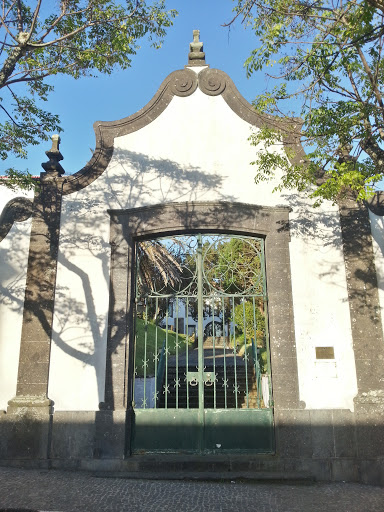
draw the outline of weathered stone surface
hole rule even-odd
[[[95,412],[80,412],[55,412],[52,425],[52,438],[50,452],[50,459],[85,459],[94,457],[95,429]]]
[[[0,414],[0,457],[51,465],[56,467],[111,468],[128,468],[130,451],[133,360],[133,306],[135,243],[141,238],[203,230],[207,232],[225,232],[265,238],[273,395],[276,431],[276,455],[268,457],[216,460],[207,467],[221,472],[231,465],[259,471],[305,473],[317,479],[347,479],[381,483],[383,479],[383,425],[384,347],[370,227],[365,207],[348,200],[340,204],[343,249],[340,245],[338,210],[322,211],[328,234],[307,215],[309,208],[305,202],[300,214],[293,196],[280,198],[284,203],[295,205],[292,219],[291,208],[240,203],[245,197],[242,192],[234,200],[231,191],[236,173],[222,186],[230,173],[218,156],[208,171],[183,163],[167,161],[165,168],[172,171],[169,176],[160,172],[165,161],[155,155],[135,155],[123,138],[143,128],[148,130],[174,98],[173,105],[186,100],[200,87],[194,97],[220,101],[226,112],[228,106],[244,121],[258,127],[270,123],[270,117],[259,116],[239,94],[226,73],[206,68],[199,75],[190,69],[175,71],[163,83],[154,99],[139,113],[116,122],[96,124],[97,146],[90,163],[81,171],[64,180],[43,175],[41,193],[37,194],[34,205],[17,393],[6,414]],[[79,241],[71,228],[80,210],[84,220],[78,226],[93,231],[93,224],[102,218],[104,234],[97,233],[99,254],[92,259],[101,261],[100,272],[108,286],[108,266],[111,261],[108,331],[92,338],[95,348],[103,347],[92,362],[92,346],[85,354],[80,351],[83,337],[74,350],[69,335],[58,350],[76,353],[85,365],[94,364],[97,384],[92,409],[102,400],[98,412],[65,412],[66,403],[52,418],[47,394],[60,222],[61,196],[84,189],[99,177],[101,185],[112,190],[94,190],[67,202],[68,211],[77,212],[67,217],[67,244],[78,244],[74,255],[80,259],[93,248],[88,236]],[[303,393],[303,382],[309,384],[306,400],[314,390],[320,398],[323,374],[312,376],[309,371],[320,367],[315,365],[315,348],[334,334],[320,328],[312,332],[311,318],[328,320],[325,313],[316,311],[321,301],[313,301],[314,312],[295,324],[292,287],[307,276],[296,278],[292,270],[296,256],[322,250],[313,275],[311,283],[323,285],[322,294],[339,285],[345,293],[332,303],[346,305],[336,311],[347,314],[339,323],[347,323],[342,344],[335,344],[335,373],[346,396],[336,403],[345,410],[318,409],[314,399],[308,411],[298,392]],[[81,279],[77,299],[84,297],[82,314],[97,328],[108,305],[96,306],[92,317],[89,299],[91,292],[87,258],[83,258],[83,267],[73,265],[70,250],[63,261],[71,271],[62,275]],[[47,171],[61,175],[59,148],[52,148]],[[203,195],[190,195],[196,175],[211,180]],[[173,194],[156,195],[164,182],[170,190],[180,185],[180,177],[186,173],[189,181],[179,189],[179,200]],[[306,309],[305,298],[310,298],[311,288],[301,295],[304,285],[295,296],[297,310]],[[350,412],[356,383],[349,327],[352,331],[358,390],[354,412]],[[179,464],[181,470],[201,467],[202,461]],[[123,209],[110,209],[110,256],[108,244],[108,216],[105,210],[110,207]],[[142,183],[155,177],[144,198]],[[100,369],[107,338],[106,371]],[[331,398],[332,382],[329,377],[324,395]],[[350,351],[345,362],[337,353],[344,348]],[[336,266],[341,269],[338,282],[332,281]],[[299,389],[297,353],[302,365]],[[159,459],[155,465],[160,472],[165,461]],[[345,367],[353,370],[343,382]],[[213,202],[202,202],[200,197],[214,197]],[[120,165],[126,175],[114,175]],[[278,204],[268,197],[264,204]],[[61,318],[73,311],[68,306]],[[201,57],[200,42],[195,56]],[[329,262],[329,245],[334,249]],[[291,249],[301,236],[301,244]],[[84,392],[82,404],[90,396]],[[141,465],[148,470],[149,460]],[[347,298],[349,302],[350,326],[348,317]],[[72,318],[70,328],[77,328]],[[65,276],[60,285],[67,285]],[[315,248],[309,246],[316,239]],[[300,147],[295,158],[300,158]]]
[[[310,410],[312,442],[312,453],[314,458],[319,458],[330,459],[335,456],[334,447],[333,419],[331,410]]]
[[[17,197],[17,198],[10,200],[5,206],[0,216],[0,242],[6,237],[15,222],[22,222],[28,219],[32,214],[32,200],[22,197]]]
[[[310,411],[300,410],[291,410],[287,409],[277,410],[275,414],[276,440],[276,451],[279,456],[285,459],[292,457],[296,459],[312,457],[312,437],[310,415]]]
[[[95,444],[94,455],[96,458],[107,459],[124,459],[126,455],[126,440],[127,426],[127,419],[126,410],[121,411],[100,411],[96,412],[95,425]]]
[[[49,454],[51,411],[51,407],[49,401],[42,398],[39,402],[35,397],[26,398],[10,401],[7,413],[1,420],[0,427],[2,431],[3,444],[3,457],[7,459],[37,460],[42,459],[47,459]]]
[[[355,425],[355,415],[351,411],[345,410],[332,410],[333,424],[333,433],[335,448],[335,457],[340,458],[348,457],[352,458],[357,456],[356,432]]]

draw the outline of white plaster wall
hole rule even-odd
[[[308,209],[305,204],[297,202],[290,217],[291,237],[290,249],[295,327],[299,377],[300,399],[304,401],[308,409],[340,408],[354,410],[353,398],[357,393],[357,384],[348,299],[339,214],[337,208],[328,204],[321,209]],[[335,359],[323,360],[316,359],[316,347],[334,347]]]
[[[384,217],[376,215],[369,210],[369,214],[373,241],[373,247],[376,271],[380,306],[381,310],[381,316],[383,332],[384,332]]]
[[[23,222],[15,223],[8,234],[0,243],[0,410],[6,410],[8,401],[14,397],[16,393],[17,377],[23,312],[25,287],[31,223],[31,219]],[[7,202],[16,197],[33,197],[33,192],[13,192],[0,185],[0,215]]]
[[[247,141],[252,127],[236,115],[227,105],[222,97],[210,97],[198,90],[187,98],[174,97],[165,111],[150,124],[139,131],[115,139],[114,155],[106,171],[92,184],[80,191],[64,198],[63,205],[52,352],[49,395],[55,402],[56,410],[95,410],[103,399],[109,276],[109,223],[108,208],[131,208],[162,203],[193,201],[236,201],[267,206],[291,205],[293,209],[291,253],[293,292],[298,355],[300,394],[308,408],[352,408],[356,385],[345,277],[341,247],[338,209],[328,204],[313,212],[303,200],[293,194],[271,193],[277,182],[254,184],[255,168],[249,164],[254,159],[255,149]],[[315,362],[314,347],[320,345],[335,346],[335,371]]]
[[[66,222],[68,211],[65,210],[61,238],[56,291],[48,396],[54,400],[56,410],[97,410],[99,404],[104,398],[104,379],[106,359],[106,342],[107,316],[109,300],[109,217],[105,212],[94,218],[79,207],[72,225]]]
[[[17,190],[12,190],[3,186],[0,183],[0,216],[6,204],[11,200],[17,197],[24,197],[33,200],[34,192],[33,190],[23,190],[15,189]]]

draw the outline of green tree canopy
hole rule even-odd
[[[2,0],[0,19],[0,157],[4,162],[10,154],[26,159],[28,145],[37,145],[52,133],[61,131],[59,117],[42,107],[42,102],[47,100],[54,87],[46,81],[48,77],[61,74],[71,76],[76,79],[101,73],[111,74],[115,68],[125,69],[130,66],[132,57],[139,48],[138,41],[146,35],[155,47],[159,46],[166,31],[176,14],[174,10],[167,11],[164,0],[155,1],[135,0],[118,1],[112,0]],[[14,184],[22,174],[13,168],[5,171],[11,179],[2,183]],[[25,185],[29,181],[24,178],[20,183]]]
[[[384,177],[384,68],[383,64],[384,22],[384,2],[373,0],[236,0],[234,21],[239,18],[254,31],[259,43],[246,62],[248,75],[262,69],[268,69],[267,77],[276,81],[276,86],[271,87],[272,80],[268,80],[267,92],[257,96],[254,104],[260,115],[276,115],[275,122],[269,120],[269,127],[256,132],[252,137],[253,144],[264,143],[266,150],[259,146],[255,163],[257,167],[256,182],[270,179],[278,167],[284,172],[277,189],[288,188],[309,191],[316,204],[324,199],[336,200],[345,193],[352,191],[358,199],[365,199],[372,193],[374,185]],[[298,149],[299,140],[304,147],[307,158]],[[285,145],[287,157],[275,145]]]

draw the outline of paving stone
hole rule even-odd
[[[278,483],[274,482],[224,481],[210,482],[206,481],[142,480],[104,476],[100,477],[90,473],[55,470],[46,470],[6,468],[2,467],[0,471],[0,512],[31,512],[104,511],[199,512],[203,511],[216,512],[325,512],[384,512],[384,488],[352,483],[327,483],[295,482]]]

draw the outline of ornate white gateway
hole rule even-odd
[[[242,467],[310,475],[316,478],[383,482],[382,458],[384,355],[379,282],[383,273],[382,198],[378,194],[370,206],[375,242],[372,238],[367,206],[350,200],[313,209],[303,195],[274,191],[280,172],[269,182],[254,184],[254,148],[248,142],[249,135],[274,119],[257,115],[224,72],[208,67],[197,32],[188,55],[188,66],[167,76],[152,100],[140,112],[119,121],[95,123],[96,149],[90,162],[76,174],[65,176],[58,139],[54,139],[33,202],[14,193],[3,198],[0,225],[1,290],[0,311],[0,410],[0,460],[39,460],[39,465],[96,464],[105,458],[112,469],[126,467],[141,451],[164,450],[183,451],[182,437],[171,434],[187,410],[198,415],[197,442],[186,449],[215,452],[227,449],[234,451],[255,451],[242,457]],[[182,300],[183,313],[171,330],[158,301],[169,298],[138,289],[140,264],[135,258],[146,245],[159,260],[147,277],[163,275],[170,283],[172,268],[152,246],[160,239],[183,241],[199,235],[209,243],[215,240],[257,240],[263,257],[263,305],[235,293],[231,308],[229,290],[204,299],[203,287],[196,295],[203,298],[194,313],[198,328],[195,335],[186,327],[186,299],[174,294],[171,302],[175,309]],[[256,316],[263,311],[265,345],[248,331],[248,314]],[[244,368],[243,391],[218,371],[219,349],[223,369]],[[169,375],[158,371],[165,337],[170,342],[164,372],[174,370],[172,396]],[[213,289],[232,264],[205,278]],[[197,356],[196,370],[178,359],[183,346],[185,358]],[[195,408],[186,396],[195,387],[199,401]],[[164,433],[165,444],[157,445],[154,425]],[[262,369],[257,349],[266,350],[271,347]],[[207,338],[211,338],[212,366],[206,360]],[[236,434],[235,414],[248,418],[236,426],[246,434]],[[207,316],[212,313],[210,332],[205,332]],[[158,416],[146,432],[150,413]],[[177,394],[183,376],[185,397]],[[170,256],[183,269],[180,254]],[[229,385],[218,393],[220,379]],[[284,154],[284,144],[276,150]]]

